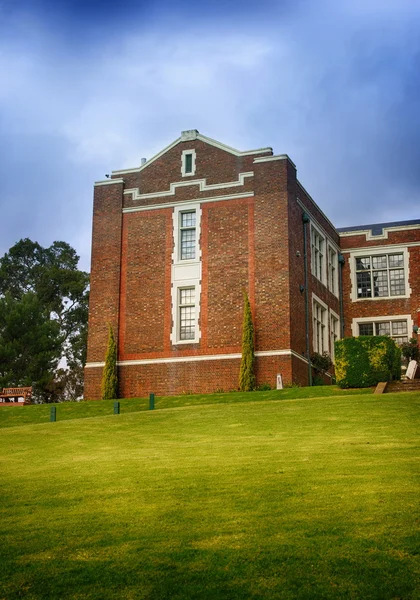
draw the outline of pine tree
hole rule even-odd
[[[105,360],[105,364],[102,377],[102,399],[105,400],[118,398],[118,387],[117,364],[117,348],[113,332],[111,325],[109,325],[108,344]]]
[[[242,342],[242,355],[239,378],[239,387],[241,391],[250,391],[254,389],[256,385],[254,369],[254,364],[255,360],[254,353],[254,330],[251,309],[247,293],[244,290],[244,312],[243,319]]]

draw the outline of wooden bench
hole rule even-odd
[[[18,402],[18,398],[23,398],[23,404],[31,404],[32,387],[14,387],[12,388],[3,388],[0,394],[0,403],[13,403]]]

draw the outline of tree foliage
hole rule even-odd
[[[105,359],[105,364],[102,376],[102,400],[117,399],[118,397],[118,385],[117,362],[117,347],[112,328],[109,324],[108,344]]]
[[[254,344],[254,330],[251,309],[247,293],[244,290],[244,310],[243,317],[242,340],[242,354],[239,378],[239,389],[242,391],[251,391],[255,389],[256,385],[256,380],[254,370],[255,365]]]
[[[77,268],[79,258],[73,248],[65,242],[56,241],[47,249],[28,239],[23,239],[14,245],[0,260],[0,386],[34,385],[34,398],[40,401],[60,401],[64,393],[52,392],[59,362],[65,357],[68,369],[64,369],[71,379],[76,371],[81,374],[86,358],[86,351],[89,275]]]

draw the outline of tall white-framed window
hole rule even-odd
[[[313,326],[313,348],[315,352],[322,354],[328,350],[328,308],[326,304],[313,294],[312,308]]]
[[[413,322],[410,315],[397,315],[393,316],[355,318],[352,323],[352,332],[354,336],[365,335],[370,336],[383,335],[390,336],[397,344],[401,344],[407,342],[413,327]]]
[[[328,243],[327,249],[328,263],[328,288],[334,295],[338,297],[339,293],[338,286],[338,254],[336,250]]]
[[[195,260],[196,256],[196,210],[191,210],[180,211],[179,226],[180,243],[179,248],[180,249],[179,260]]]
[[[178,288],[178,309],[179,313],[178,330],[178,341],[190,341],[195,339],[196,318],[195,301],[195,287],[190,287],[186,288]]]
[[[199,246],[200,226],[201,209],[199,204],[195,203],[179,205],[174,208],[173,220],[174,228],[174,245],[173,264],[180,264],[200,262],[200,250]]]
[[[408,260],[408,248],[397,248],[391,249],[377,249],[371,252],[368,249],[351,253],[352,300],[375,300],[386,298],[394,298],[409,297],[411,291],[409,287],[408,276],[409,267]]]
[[[195,149],[190,149],[182,151],[181,160],[181,173],[182,177],[191,176],[195,175],[196,167],[196,154]]]
[[[335,355],[335,343],[340,337],[340,318],[335,312],[330,309],[330,355],[332,360],[334,361]]]
[[[199,343],[201,335],[199,325],[202,268],[201,261],[201,253],[199,244],[200,234],[201,208],[198,202],[180,204],[173,209],[173,235],[174,247],[172,256],[171,279],[171,301],[172,325],[170,337],[171,343],[175,345],[184,344]]]
[[[312,273],[317,279],[323,283],[327,282],[326,281],[326,239],[314,225],[311,225],[311,269]]]

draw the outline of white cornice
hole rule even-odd
[[[268,152],[272,152],[272,148],[269,147],[246,151],[241,152],[231,147],[212,139],[198,133],[195,137],[196,139],[225,151],[238,157],[264,153]],[[111,171],[114,174],[121,174],[136,173],[140,172],[146,168],[152,163],[181,142],[190,143],[190,140],[184,140],[181,136],[147,161],[139,167],[135,168]]]
[[[241,353],[235,353],[233,354],[205,355],[199,356],[170,357],[166,358],[143,359],[118,361],[117,366],[129,366],[155,364],[174,363],[196,362],[218,360],[228,360],[241,359]],[[294,356],[307,364],[307,359],[289,348],[284,350],[261,351],[255,353],[256,357],[287,356]],[[86,363],[86,368],[97,368],[106,366],[104,362],[96,362],[92,363]]]
[[[325,237],[330,245],[335,250],[339,253],[341,252],[340,246],[333,240],[331,238],[330,234],[326,232],[325,228],[315,219],[310,211],[302,202],[298,197],[296,200],[298,205],[302,208],[302,210],[308,214],[310,218],[312,224],[314,224],[316,229],[321,233],[323,237]],[[334,232],[336,231],[333,225]],[[319,212],[323,214],[322,211]],[[330,223],[328,219],[326,220]]]
[[[364,229],[349,231],[338,232],[340,237],[348,237],[364,235],[366,236],[366,241],[373,241],[383,239],[388,239],[388,234],[391,232],[407,231],[410,230],[420,229],[420,224],[414,224],[412,225],[405,225],[397,226],[383,227],[382,233],[377,235],[373,234],[371,229]]]
[[[182,201],[182,205],[186,205],[198,203],[207,203],[230,200],[233,200],[245,198],[249,198],[254,196],[254,192],[250,191],[251,192],[247,192],[217,196],[205,198],[196,198],[189,200]],[[139,212],[143,211],[156,210],[164,208],[169,208],[179,206],[180,202],[167,202],[159,204],[142,206],[127,207],[122,210],[123,213]]]
[[[254,158],[254,163],[258,163],[274,161],[281,160],[287,160],[296,168],[295,164],[286,153],[281,155],[278,155],[266,156]]]
[[[100,181],[94,182],[94,187],[101,186],[103,186],[112,184],[116,184],[124,183],[124,180],[121,178],[117,178],[113,179],[108,179]]]
[[[193,185],[199,185],[199,192],[203,192],[228,188],[243,186],[245,182],[245,178],[252,177],[254,174],[252,170],[251,172],[239,173],[239,177],[237,181],[207,185],[206,178],[176,182],[170,183],[170,189],[165,191],[140,194],[139,188],[132,188],[124,191],[124,195],[132,195],[133,200],[138,201],[155,198],[160,198],[170,196],[174,196],[177,188],[186,187]]]
[[[325,214],[320,208],[319,206],[313,199],[301,183],[297,180],[297,184],[313,203],[316,207],[323,217],[337,234],[338,236],[339,234],[336,228]],[[298,202],[303,209],[313,218],[311,214],[309,209],[305,206],[303,204],[298,198]]]

